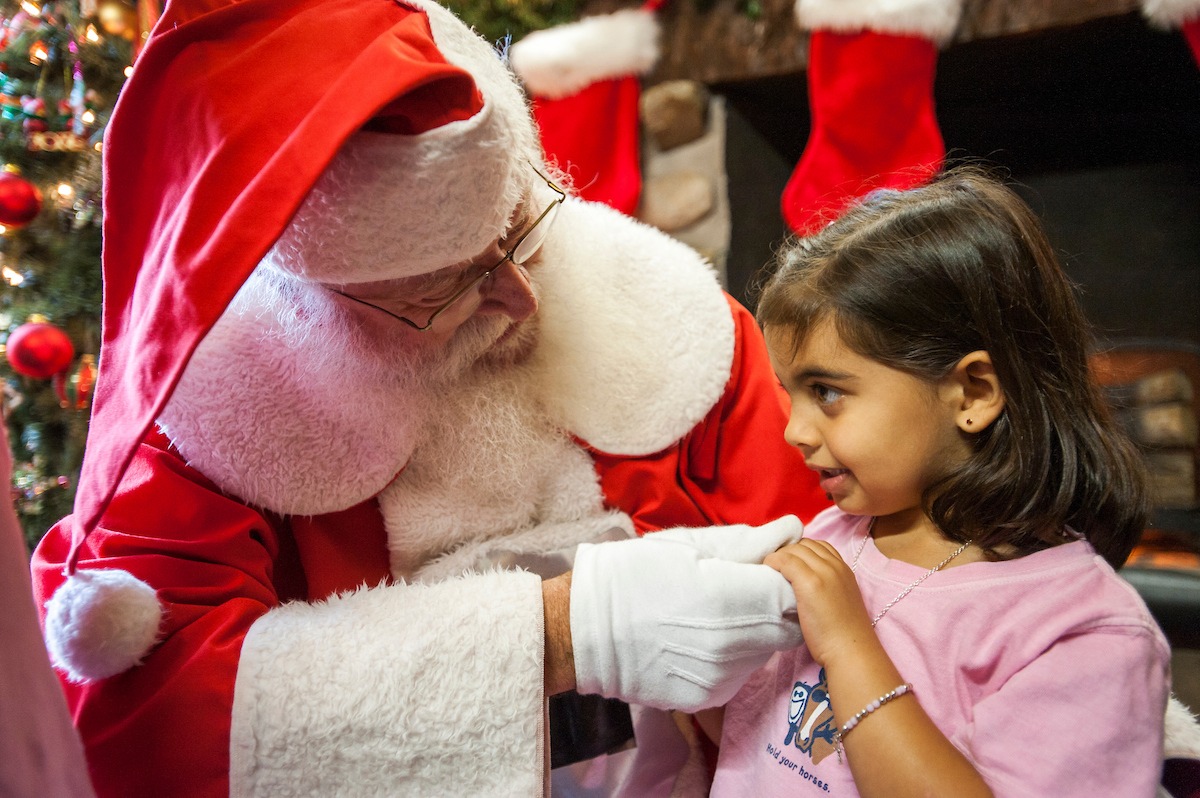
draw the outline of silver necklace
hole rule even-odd
[[[871,626],[875,627],[881,618],[896,604],[932,575],[940,570],[957,557],[971,544],[969,540],[959,547],[942,561],[930,569],[908,585],[894,598],[878,612],[871,622]],[[856,571],[859,561],[867,542],[871,537],[875,519],[872,519],[866,534],[856,550],[851,568],[852,572]]]

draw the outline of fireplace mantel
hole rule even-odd
[[[710,4],[693,0],[672,0],[658,13],[662,26],[662,53],[658,66],[648,78],[649,84],[672,79],[693,79],[712,85],[803,72],[807,61],[807,35],[795,27],[792,0],[758,0],[761,11],[756,19],[739,10],[746,0],[716,0]],[[963,17],[950,45],[975,40],[1040,32],[1079,24],[1104,17],[1138,13],[1138,0],[964,0]],[[585,15],[604,13],[630,6],[628,2],[596,0],[586,6]]]

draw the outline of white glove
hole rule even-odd
[[[598,694],[659,708],[692,711],[725,703],[774,651],[796,647],[802,642],[794,593],[786,578],[760,561],[780,546],[800,539],[803,527],[795,516],[786,516],[760,527],[736,526],[666,530],[635,540],[581,545],[577,550],[570,594],[570,618],[578,692]]]

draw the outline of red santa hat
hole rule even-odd
[[[958,24],[963,0],[796,0],[795,11],[799,27],[811,31],[808,62],[808,81],[812,128],[801,159],[784,189],[781,206],[789,228],[800,235],[814,230],[858,197],[877,187],[906,188],[924,182],[939,169],[944,159],[944,145],[933,107],[933,81],[938,47],[948,41]]]
[[[426,0],[402,3],[360,0],[172,0],[152,33],[121,96],[106,133],[103,339],[86,454],[76,499],[66,580],[47,604],[46,639],[55,662],[77,681],[107,677],[137,663],[153,642],[160,617],[152,589],[121,570],[75,570],[84,539],[97,527],[142,440],[168,401],[197,346],[268,251],[283,253],[273,261],[305,278],[341,282],[393,278],[436,270],[474,257],[503,232],[530,179],[527,163],[541,158],[521,89],[497,53],[446,10]],[[321,181],[348,177],[363,189],[335,209],[321,208]],[[361,235],[362,226],[384,222],[389,245]],[[314,247],[341,258],[306,257]]]
[[[1142,0],[1141,4],[1143,13],[1152,24],[1163,29],[1180,29],[1188,43],[1195,59],[1200,65],[1200,0]]]
[[[512,46],[511,63],[533,99],[533,112],[547,158],[571,178],[579,197],[607,204],[630,215],[637,211],[641,189],[639,110],[640,78],[656,65],[659,55],[659,26],[655,13],[664,0],[651,0],[639,8],[616,11],[529,34]]]

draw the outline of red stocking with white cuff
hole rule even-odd
[[[511,65],[531,96],[533,113],[547,161],[558,166],[569,178],[575,193],[588,200],[601,202],[631,215],[637,211],[641,189],[639,107],[642,76],[657,63],[659,28],[655,13],[659,0],[654,0],[637,9],[627,9],[531,33],[511,47]]]
[[[801,235],[818,228],[857,198],[877,187],[906,188],[923,183],[943,165],[945,148],[934,110],[933,85],[939,43],[951,36],[961,9],[960,0],[944,0],[895,3],[884,0],[798,0],[796,10],[799,25],[811,29],[808,81],[812,128],[803,155],[785,188],[781,202],[784,219],[792,231]]]

